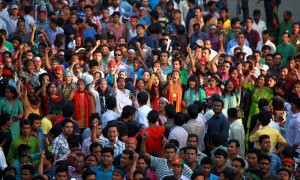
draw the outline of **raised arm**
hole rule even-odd
[[[147,158],[151,160],[151,156],[148,152],[147,154],[146,141],[149,136],[149,133],[148,132],[144,132],[142,136],[142,140],[141,144],[140,153],[141,154],[145,155]]]
[[[45,52],[45,68],[48,70],[52,69],[51,68],[49,56],[49,52],[51,51],[50,47],[46,47]]]
[[[98,40],[97,39],[95,47],[90,50],[86,56],[89,60],[92,60],[94,58],[92,56],[95,50],[100,46],[101,42],[102,41]]]
[[[173,83],[172,80],[170,80],[167,86],[163,89],[162,93],[163,95],[167,95],[167,93],[170,87]]]
[[[36,31],[36,24],[33,24],[32,29],[33,29],[31,34],[31,38],[30,41],[32,46],[36,45],[35,44],[34,40]]]
[[[211,60],[210,65],[210,66],[212,73],[217,73],[217,65],[216,64],[219,58],[223,52],[221,49],[216,56]]]
[[[146,58],[141,48],[141,44],[138,42],[136,42],[136,46],[138,50],[138,51],[140,54],[142,60],[146,60]]]

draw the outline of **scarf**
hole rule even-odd
[[[155,89],[156,88],[158,92],[159,90],[159,86],[153,86],[154,95],[153,98],[152,103],[153,101],[153,110],[154,110],[158,111],[158,107],[159,95],[156,95],[154,88]]]
[[[182,95],[183,91],[181,83],[178,83],[176,90],[174,84],[172,84],[169,88],[168,99],[170,103],[171,104],[175,104],[173,103],[176,102],[176,112],[181,112],[182,110],[181,102],[182,100]],[[176,96],[176,101],[175,101],[174,100],[174,96]]]
[[[82,106],[81,107],[80,100],[81,96],[79,95],[83,93],[84,95],[83,99],[84,97],[85,114],[85,124],[86,128],[89,127],[89,123],[88,120],[90,112],[90,104],[89,106],[90,98],[91,98],[89,92],[88,93],[85,89],[84,91],[80,91],[82,92],[77,91],[75,92],[74,101],[74,119],[77,120],[81,118],[81,114],[80,114]]]

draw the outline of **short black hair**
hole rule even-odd
[[[99,66],[99,62],[96,60],[90,60],[88,64],[90,68],[95,66]]]
[[[214,156],[215,156],[219,155],[225,157],[223,158],[228,158],[228,152],[227,154],[226,150],[219,148],[214,152]]]
[[[147,158],[148,157],[142,154],[140,154],[138,158],[139,159],[143,159],[148,166],[150,165],[150,160]]]
[[[68,172],[68,167],[63,165],[60,165],[56,167],[55,174],[56,176],[58,173],[65,172],[69,177]]]
[[[213,16],[209,14],[208,14],[204,16],[203,19],[204,23],[207,23],[211,18],[212,20]],[[210,0],[210,2],[211,2],[211,1]]]
[[[237,148],[241,147],[240,146],[240,142],[238,140],[234,139],[230,139],[228,142],[228,145],[232,143],[234,143]]]
[[[238,118],[238,110],[235,108],[229,108],[227,111],[228,117],[233,118]]]
[[[133,106],[127,105],[123,107],[123,110],[121,114],[121,118],[124,118],[122,119],[127,118],[130,116],[135,114],[136,112],[136,110]]]
[[[262,160],[268,160],[271,164],[271,157],[270,156],[265,154],[261,154],[261,155],[258,161],[260,162]]]
[[[104,147],[101,152],[101,156],[102,155],[105,153],[110,153],[114,158],[114,149],[109,147]]]
[[[213,165],[213,161],[211,157],[205,157],[201,159],[200,165],[204,165],[208,164]]]
[[[262,143],[264,139],[270,139],[270,136],[265,134],[263,136],[262,134],[259,138],[259,143]]]
[[[185,123],[185,119],[186,115],[185,114],[181,112],[177,112],[175,115],[174,120],[174,124],[177,126],[181,126]]]
[[[205,174],[201,171],[196,171],[198,170],[194,171],[191,177],[191,180],[195,180],[196,178],[200,176],[204,178],[202,179],[205,179]]]
[[[100,146],[102,150],[102,145],[98,142],[92,142],[89,147],[90,154],[91,152],[92,154],[93,149],[99,147]]]
[[[82,174],[82,179],[85,180],[86,180],[88,176],[93,175],[95,175],[96,178],[96,172],[90,169],[86,169]]]
[[[198,116],[198,107],[196,105],[192,104],[187,107],[188,115],[189,115],[191,119],[196,119]]]
[[[164,109],[165,110],[165,114],[167,118],[172,119],[173,119],[176,113],[176,110],[174,105],[172,104],[167,104]]]
[[[158,111],[154,110],[152,110],[148,113],[147,118],[150,123],[156,123],[157,122],[159,118],[159,114]]]
[[[71,118],[73,116],[74,112],[74,106],[70,103],[66,103],[62,108],[62,113],[64,118]]]
[[[248,154],[251,153],[256,155],[257,157],[257,159],[259,159],[261,155],[261,151],[260,150],[255,148],[252,148],[248,150]]]
[[[147,104],[148,100],[149,96],[148,98],[148,93],[144,91],[140,91],[137,95],[137,99],[140,104],[143,105]]]
[[[33,175],[35,174],[35,169],[33,165],[29,164],[26,164],[21,167],[21,171],[27,169],[25,170],[29,170],[30,174]]]
[[[196,134],[190,133],[192,134],[189,134],[187,139],[192,138],[196,138],[196,141],[199,142],[199,136]]]
[[[30,125],[32,126],[35,120],[41,121],[42,119],[42,117],[37,114],[33,113],[30,113],[28,117],[29,122],[30,120]]]
[[[62,127],[66,127],[64,126],[68,123],[72,123],[74,126],[74,124],[73,120],[72,120],[68,118],[67,118],[63,120],[62,123]]]
[[[131,150],[126,149],[124,150],[123,150],[122,154],[124,154],[129,155],[129,159],[132,160],[133,160],[133,158],[134,152]]]
[[[159,18],[159,14],[158,11],[154,10],[150,12],[150,17],[152,17],[156,20],[160,19]]]
[[[164,148],[164,150],[169,149],[174,149],[175,153],[177,150],[177,148],[175,144],[171,143],[167,143]]]
[[[9,113],[3,113],[1,114],[0,115],[0,119],[1,119],[0,123],[0,127],[6,125],[7,122],[10,121],[11,118]]]
[[[80,144],[81,136],[76,134],[71,134],[71,135],[67,137],[67,142],[69,146],[69,148],[73,148],[80,147]]]
[[[30,126],[31,125],[29,120],[25,119],[21,121],[20,122],[20,128],[21,130],[23,126],[28,125]]]
[[[236,157],[238,158],[235,158],[231,161],[239,161],[241,165],[242,168],[245,168],[246,164],[244,160],[242,158]]]
[[[116,106],[116,98],[114,96],[111,96],[107,97],[105,101],[107,108],[107,109],[111,110],[115,108]]]
[[[144,179],[146,176],[146,172],[144,170],[140,169],[136,169],[133,174],[135,176],[137,174],[141,174],[143,177]]]

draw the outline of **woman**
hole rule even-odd
[[[270,102],[273,97],[273,93],[271,89],[270,88],[265,86],[266,84],[266,77],[262,75],[259,76],[256,81],[256,84],[249,84],[249,80],[254,74],[253,70],[252,72],[251,70],[250,72],[245,78],[243,82],[243,90],[251,94],[252,94],[251,97],[250,109],[246,126],[247,128],[246,137],[246,141],[247,142],[249,137],[250,131],[250,125],[251,117],[254,115],[259,113],[258,103],[259,99],[264,98],[266,99]],[[248,149],[248,144],[246,142],[246,149],[247,147]]]
[[[158,102],[158,106],[159,118],[160,122],[157,122],[162,124],[160,125],[165,125],[163,124],[167,122],[167,117],[165,115],[165,107],[168,103],[169,105],[169,101],[164,97],[161,97]]]
[[[178,70],[174,70],[172,73],[172,78],[169,82],[169,83],[163,91],[162,93],[166,96],[170,103],[171,104],[172,104],[175,106],[176,112],[182,112],[184,102],[182,101],[183,99],[184,86],[182,84],[179,80],[180,80],[180,73]]]
[[[46,86],[46,84],[42,84],[41,96],[42,104],[43,102],[44,114],[45,116],[48,115],[49,111],[50,110],[52,109],[61,110],[66,101],[66,100],[65,96],[58,96],[57,93],[57,88],[55,83],[53,81]]]
[[[19,95],[16,90],[13,86],[7,86],[5,90],[5,97],[0,100],[0,110],[1,114],[4,113],[8,113],[12,119],[13,121],[10,127],[11,132],[13,140],[20,137],[20,124],[19,126],[20,121],[23,117],[23,105],[21,101],[18,96],[20,96]]]
[[[150,108],[151,107],[150,100],[150,96],[148,92],[145,89],[145,83],[143,79],[140,79],[136,80],[137,76],[134,76],[133,85],[132,92],[135,96],[136,98],[138,94],[138,93],[142,91],[143,91],[147,92],[148,95],[148,99],[147,104]]]
[[[153,110],[157,110],[157,112],[159,108],[158,104],[159,106],[159,100],[162,94],[162,90],[161,88],[160,81],[159,77],[155,74],[154,74],[152,86],[150,92],[150,100],[152,103],[152,108]]]
[[[232,81],[230,78],[225,84],[225,87],[222,93],[221,99],[223,100],[224,104],[224,109],[228,110],[230,108],[238,108],[240,104],[241,100],[241,86],[240,86],[237,88],[235,88],[233,79]]]
[[[96,106],[96,110],[102,113],[103,114],[107,111],[106,100],[110,95],[110,88],[109,90],[108,85],[105,78],[101,78],[101,79],[96,82],[97,81],[93,81],[93,82],[89,88],[89,90],[93,96],[95,100]],[[97,101],[98,99],[98,103]]]
[[[200,87],[199,80],[197,76],[195,75],[193,75],[188,78],[188,84],[187,89],[184,94],[184,99],[185,105],[186,107],[194,103],[194,101],[198,100],[202,102],[206,97],[206,95],[205,91],[201,88]]]
[[[273,89],[273,88],[275,85],[277,81],[277,80],[276,76],[272,76],[270,75],[268,76],[267,77],[267,86],[272,89]]]
[[[150,90],[152,85],[153,79],[152,75],[151,77],[151,72],[149,71],[144,71],[142,76],[142,80],[143,80],[145,84],[145,88],[148,92]]]
[[[39,96],[40,96],[41,91],[42,87],[42,84],[46,84],[46,86],[51,82],[51,78],[50,74],[46,73],[44,73],[39,76],[39,80],[40,86],[36,88],[36,95]]]
[[[209,86],[211,87],[205,87],[204,89],[206,93],[206,96],[209,97],[213,94],[216,94],[214,93],[221,95],[221,91],[220,84],[221,86],[220,82],[220,78],[216,75],[213,75],[209,80]]]
[[[60,91],[61,95],[66,97],[67,100],[71,99],[70,98],[71,93],[74,91],[76,91],[76,85],[74,81],[73,83],[73,73],[71,71],[67,70],[65,70],[63,77],[63,82],[60,86]]]

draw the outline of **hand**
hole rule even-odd
[[[192,51],[190,47],[190,44],[186,49],[188,53],[191,53]]]
[[[219,39],[222,43],[224,41],[224,37],[222,33],[219,37]]]
[[[19,118],[17,119],[22,119],[23,118],[23,114],[19,114],[17,117]]]
[[[69,36],[71,40],[73,40],[75,36],[73,35],[75,34],[72,34]]]
[[[45,34],[45,30],[43,28],[39,28],[39,31],[43,34]]]
[[[261,125],[260,120],[257,120],[256,125],[258,127]]]
[[[137,79],[138,76],[135,72],[134,77],[134,79]]]
[[[162,144],[164,145],[168,143],[168,141],[164,135],[163,134]]]
[[[141,44],[138,42],[136,42],[136,45],[139,50],[141,48]]]
[[[92,122],[93,126],[94,127],[98,126],[99,122],[99,120],[95,118]]]
[[[225,53],[224,49],[220,49],[219,52],[219,54],[225,54]]]
[[[100,46],[101,42],[102,41],[98,40],[97,39],[96,44],[97,47]]]
[[[45,52],[47,55],[51,50],[51,48],[50,47],[46,47]]]
[[[144,140],[145,140],[149,137],[149,133],[148,132],[144,132],[142,138]]]
[[[33,31],[36,31],[37,27],[36,24],[33,24],[32,29],[33,27]]]
[[[169,82],[169,85],[173,85],[173,83],[172,78]]]
[[[138,160],[139,156],[139,154],[138,153],[134,153],[133,158],[133,160]]]

